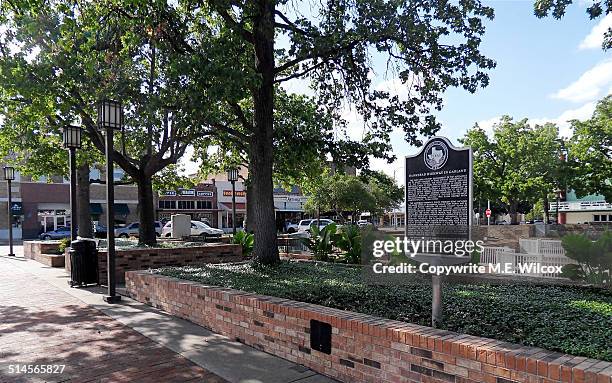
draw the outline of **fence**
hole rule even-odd
[[[303,240],[304,237],[295,236],[295,235],[282,235],[278,236],[277,240],[279,252],[282,254],[297,253],[304,253],[309,252],[309,249],[304,245]]]
[[[502,252],[510,253],[515,251],[508,247],[484,247],[480,257],[480,264],[494,264],[498,263],[498,255]]]
[[[520,253],[535,254],[540,254],[554,256],[565,256],[565,251],[563,248],[560,240],[536,239],[526,239],[520,238],[519,243]]]
[[[543,272],[539,269],[526,267],[526,265],[532,265],[539,264],[544,267],[554,266],[558,266],[562,267],[569,264],[577,264],[577,262],[563,255],[532,254],[509,252],[500,252],[498,256],[498,262],[509,268],[513,273],[527,276],[546,277],[563,278],[559,273],[549,273]]]

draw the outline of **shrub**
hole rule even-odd
[[[330,255],[333,251],[333,247],[337,234],[337,227],[335,223],[332,223],[321,229],[316,225],[310,227],[310,238],[303,238],[302,241],[307,248],[313,253],[315,260],[324,261],[328,261]]]
[[[583,280],[593,284],[611,284],[612,254],[612,231],[607,231],[596,241],[592,241],[584,235],[574,234],[565,235],[562,240],[562,245],[566,252],[566,256],[577,261],[579,265],[567,265],[562,268],[563,275],[574,280]]]
[[[71,239],[69,238],[62,238],[58,246],[59,254],[63,254],[64,253],[66,248],[70,247],[71,241]]]
[[[361,231],[357,225],[347,225],[342,228],[335,239],[335,245],[344,252],[344,260],[348,263],[357,264],[361,263],[362,241]]]
[[[250,256],[253,250],[254,244],[254,235],[250,233],[243,231],[239,231],[232,237],[232,243],[241,245],[242,251],[243,256]]]

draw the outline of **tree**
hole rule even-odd
[[[571,177],[568,182],[570,187],[575,190],[577,195],[581,197],[591,194],[602,194],[608,202],[612,201],[612,96],[608,96],[598,102],[592,117],[585,121],[572,120],[573,134],[567,145],[567,164]]]
[[[534,3],[534,14],[539,18],[547,17],[550,13],[556,19],[562,18],[565,14],[567,7],[573,3],[573,0],[536,0]],[[605,14],[606,15],[612,12],[612,3],[608,0],[593,0],[587,8],[586,12],[591,20],[596,19]],[[612,48],[612,27],[609,27],[604,36],[602,44],[602,49],[606,50]]]
[[[397,184],[394,179],[383,172],[379,171],[373,171],[365,170],[360,175],[360,179],[367,184],[369,190],[375,200],[375,208],[370,212],[373,214],[382,214],[399,207],[404,200],[405,194],[404,189]]]
[[[29,105],[18,100],[10,100],[3,96],[0,88],[0,112],[5,118],[0,131],[0,156],[9,160],[23,175],[27,175],[36,179],[41,177],[60,176],[66,177],[69,175],[67,150],[62,148],[61,126],[47,124],[47,120],[35,110],[30,109]],[[89,205],[90,199],[90,168],[89,164],[94,163],[100,158],[92,147],[87,137],[83,137],[82,144],[82,149],[77,151],[77,212],[71,212],[72,216],[77,218],[78,226],[78,236],[83,237],[93,238],[93,230]],[[42,122],[39,118],[43,118]]]
[[[492,138],[477,125],[468,131],[461,142],[472,148],[474,157],[474,176],[475,196],[484,200],[501,201],[507,205],[507,211],[511,217],[512,223],[517,223],[517,212],[527,212],[536,201],[543,200],[546,206],[548,196],[555,188],[554,186],[559,183],[563,167],[561,157],[561,142],[558,137],[558,129],[552,124],[531,127],[526,119],[515,122],[510,116],[504,116],[494,126]]]
[[[117,138],[114,160],[138,186],[140,228],[139,242],[150,245],[155,243],[153,192],[153,178],[156,173],[177,162],[184,153],[190,139],[196,133],[201,136],[219,134],[220,130],[213,130],[198,119],[201,113],[193,113],[193,109],[202,107],[201,102],[194,106],[190,97],[194,89],[194,74],[185,71],[187,60],[192,58],[184,47],[174,45],[174,40],[181,40],[186,31],[180,16],[164,2],[133,2],[128,9],[112,1],[97,3],[67,3],[59,1],[44,1],[36,2],[13,1],[0,3],[0,28],[6,31],[0,43],[0,87],[4,95],[24,102],[16,104],[12,113],[4,117],[8,120],[22,115],[30,119],[24,123],[31,125],[42,124],[60,127],[67,122],[80,120],[93,146],[102,153],[105,146],[103,136],[97,129],[95,106],[101,98],[116,98],[122,101],[126,114],[124,131]],[[203,91],[198,83],[197,92]]]
[[[248,142],[252,197],[248,203],[252,204],[256,231],[254,257],[260,263],[275,263],[279,260],[274,227],[273,182],[275,85],[296,78],[310,79],[318,97],[317,101],[329,110],[337,109],[343,101],[355,103],[357,109],[369,124],[369,130],[364,138],[388,149],[388,135],[393,127],[403,128],[408,142],[417,143],[419,133],[428,135],[440,128],[431,111],[442,107],[441,93],[449,87],[460,86],[471,92],[488,84],[488,76],[482,71],[494,67],[494,62],[480,54],[479,47],[484,29],[482,18],[493,18],[493,10],[476,0],[456,3],[440,0],[429,0],[417,2],[372,0],[344,1],[321,3],[306,16],[291,8],[291,2],[268,0],[226,2],[218,0],[207,0],[205,4],[216,17],[207,19],[209,23],[222,23],[223,38],[243,42],[238,51],[245,52],[241,57],[252,55],[248,60],[234,59],[234,65],[240,65],[243,72],[241,94],[248,92],[253,103],[253,119],[243,122],[246,137],[234,137],[239,141]],[[396,70],[402,83],[407,85],[410,96],[405,100],[371,87],[370,60],[373,53],[388,57],[389,67]],[[232,111],[240,118],[245,114],[236,104],[234,95]],[[286,47],[274,47],[279,38],[288,42]]]
[[[314,213],[321,211],[332,211],[343,219],[346,219],[346,215],[350,213],[353,224],[355,219],[362,212],[372,212],[376,211],[376,198],[367,184],[366,184],[358,177],[339,173],[332,175],[324,174],[311,190],[307,191],[309,195],[305,208]]]

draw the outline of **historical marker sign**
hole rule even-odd
[[[455,148],[446,137],[435,137],[426,142],[420,154],[412,156],[407,156],[405,165],[406,177],[406,235],[410,237],[418,236],[442,238],[466,238],[469,234],[469,227],[472,221],[472,153],[470,148]]]

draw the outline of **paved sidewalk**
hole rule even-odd
[[[195,374],[192,381],[189,376],[177,377],[178,381],[256,383],[329,383],[334,381],[306,368],[234,341],[189,322],[169,315],[159,310],[124,297],[120,305],[108,305],[102,301],[103,289],[98,287],[82,289],[69,288],[64,270],[46,267],[36,262],[18,258],[8,259],[5,255],[4,246],[0,246],[0,382],[6,381],[6,361],[27,361],[19,358],[23,355],[33,355],[46,363],[65,359],[59,346],[66,348],[77,345],[71,354],[81,365],[67,358],[66,371],[69,364],[83,373],[108,359],[107,368],[116,367],[118,361],[130,366],[124,369],[132,373],[143,364],[159,362],[159,369],[170,373],[174,370]],[[166,379],[155,372],[150,377],[138,376],[127,381],[171,382],[172,377]],[[4,312],[13,309],[12,319],[5,330]],[[28,340],[29,345],[23,348],[14,341],[21,337]],[[16,254],[21,254],[22,248],[16,246]],[[21,335],[12,335],[16,328]]]
[[[14,265],[17,261],[0,257],[0,382],[131,382],[225,382],[225,380],[213,374],[182,356],[157,343],[41,279]],[[54,365],[59,373],[45,374],[31,374],[13,373],[18,364],[23,368]]]

